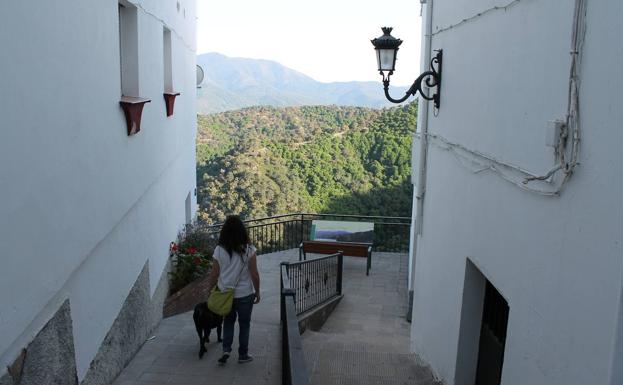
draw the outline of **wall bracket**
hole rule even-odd
[[[180,95],[180,92],[170,91],[168,91],[163,94],[165,100],[167,117],[169,117],[173,115],[174,111],[174,106],[176,97]]]
[[[124,112],[126,120],[127,126],[127,130],[128,136],[134,135],[140,131],[140,127],[143,107],[147,102],[148,104],[152,100],[138,97],[121,96],[120,104]]]

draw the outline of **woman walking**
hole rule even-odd
[[[260,280],[257,265],[256,249],[250,242],[247,230],[244,224],[238,216],[228,216],[221,230],[217,247],[215,248],[213,258],[213,266],[209,282],[216,283],[221,291],[235,286],[233,304],[231,312],[224,318],[223,335],[223,355],[218,361],[221,365],[225,364],[231,355],[235,323],[238,318],[239,332],[238,363],[250,362],[254,359],[248,352],[251,316],[253,305],[260,302]]]

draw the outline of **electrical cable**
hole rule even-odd
[[[509,163],[505,162],[499,160],[481,153],[471,150],[460,144],[451,142],[442,136],[428,133],[429,143],[430,143],[443,150],[452,152],[460,165],[472,173],[477,174],[487,171],[491,171],[498,175],[503,179],[524,190],[541,195],[550,196],[557,196],[560,192],[548,182],[539,180],[540,177]],[[534,178],[539,184],[541,188],[532,187],[524,183],[526,178]],[[466,165],[465,160],[478,168],[475,169]]]
[[[179,33],[171,26],[166,23],[165,20],[151,12],[144,7],[140,1],[136,1],[131,3],[145,14],[151,17],[162,24],[162,25],[167,27],[182,43],[187,48],[192,52],[195,53],[196,49],[186,42],[185,38]]]
[[[432,34],[433,36],[447,31],[452,29],[456,27],[474,20],[496,11],[503,10],[505,11],[510,8],[524,0],[514,0],[504,6],[495,6],[488,9],[484,11],[478,13],[470,17],[463,19],[459,22],[445,27],[439,28]]]
[[[428,133],[423,134],[434,144],[443,149],[452,151],[457,159],[463,158],[479,166],[478,170],[469,170],[474,173],[479,173],[485,171],[493,171],[507,181],[524,190],[542,195],[553,196],[558,196],[579,163],[580,127],[580,102],[579,98],[580,78],[580,64],[586,29],[586,0],[575,0],[571,40],[571,55],[567,102],[566,124],[559,137],[559,145],[555,150],[555,155],[557,162],[548,172],[542,175],[536,175],[516,165],[502,161],[477,151],[468,148],[458,143],[454,143],[439,135]],[[441,33],[495,11],[506,10],[524,0],[513,0],[505,6],[496,6],[465,19],[455,24],[437,30],[433,35]],[[561,171],[563,175],[556,184],[555,178],[556,174]],[[460,161],[461,165],[466,167],[465,163]],[[539,184],[539,188],[530,186]],[[570,161],[566,160],[568,155]]]

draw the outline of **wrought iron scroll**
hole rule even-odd
[[[403,97],[399,99],[392,98],[389,94],[389,85],[391,72],[384,76],[383,81],[385,95],[388,100],[394,103],[401,103],[408,99],[410,96],[415,95],[419,92],[425,100],[433,100],[435,108],[439,109],[440,103],[440,94],[442,65],[442,50],[436,50],[437,54],[431,59],[430,66],[430,70],[422,73],[414,82]],[[436,88],[436,92],[431,95],[423,90],[422,85],[423,81],[428,89]]]

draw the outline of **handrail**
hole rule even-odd
[[[288,274],[287,267],[287,263],[283,262],[282,262],[280,266],[281,266],[281,287],[282,291],[284,290],[288,290],[292,289],[290,280]]]
[[[286,266],[283,262],[280,270],[281,276],[280,284],[281,288],[281,312],[282,348],[282,385],[310,385],[310,377],[306,366],[301,337],[299,331],[298,321],[295,306],[295,290],[291,288],[291,284]]]
[[[400,220],[411,221],[411,217],[393,216],[372,216],[366,215],[346,214],[324,213],[311,213],[302,212],[298,213],[281,214],[265,217],[256,218],[243,220],[243,223],[248,224],[246,223],[252,222],[283,218],[293,216],[304,216],[331,217],[353,218],[376,219],[383,219]],[[207,227],[215,227],[222,226],[224,223],[217,223],[215,224],[205,226]]]
[[[374,251],[380,251],[407,252],[409,247],[411,218],[407,217],[391,217],[342,214],[292,213],[254,219],[248,219],[243,221],[247,227],[251,240],[258,250],[258,254],[263,254],[296,248],[302,242],[309,239],[313,220],[347,220],[355,219],[361,222],[374,222]],[[223,224],[206,225],[200,223],[199,226],[214,243]]]
[[[379,225],[385,225],[402,226],[410,226],[410,223],[394,222],[377,222],[374,224]]]
[[[281,224],[292,223],[300,220],[298,219],[292,219],[294,220],[289,220],[276,222],[272,222],[263,224],[256,224],[248,226],[246,226],[248,230],[249,229],[268,225],[277,225]],[[215,225],[204,226],[207,228],[218,227],[222,226],[222,224],[213,224]],[[253,219],[251,220],[243,221],[243,223],[247,223],[253,221],[259,221],[259,219]]]
[[[332,259],[338,256],[341,253],[334,253],[336,254],[326,255],[328,256],[319,257],[312,259],[299,261],[291,262],[287,263],[287,266],[293,266],[309,264],[319,261],[325,260]]]
[[[343,254],[340,252],[329,256],[291,263],[282,262],[280,266],[280,313],[282,336],[282,385],[310,385],[310,377],[306,365],[297,316],[302,313],[342,295]],[[302,282],[306,282],[304,292],[310,290],[314,302],[308,304],[296,298],[304,296]],[[329,282],[328,271],[322,269],[329,269],[335,274]],[[316,283],[310,284],[316,289],[308,287],[310,279]]]
[[[337,217],[354,218],[377,219],[391,219],[406,220],[411,221],[411,217],[403,217],[381,216],[358,215],[352,214],[328,214],[306,213],[301,213],[301,215],[305,216],[309,216],[332,217]]]
[[[258,224],[247,226],[247,229],[249,229],[262,226],[271,225],[276,225],[290,223],[296,222],[299,220],[297,219],[295,220],[289,220],[285,221],[273,222],[266,224]]]
[[[243,220],[242,222],[246,224],[250,222],[261,221],[272,219],[277,219],[291,216],[295,216],[300,217],[302,213],[291,213],[289,214],[283,214],[266,217],[255,218]],[[209,225],[204,226],[206,227],[217,227],[221,226],[225,223],[224,222],[221,222],[213,224]]]

